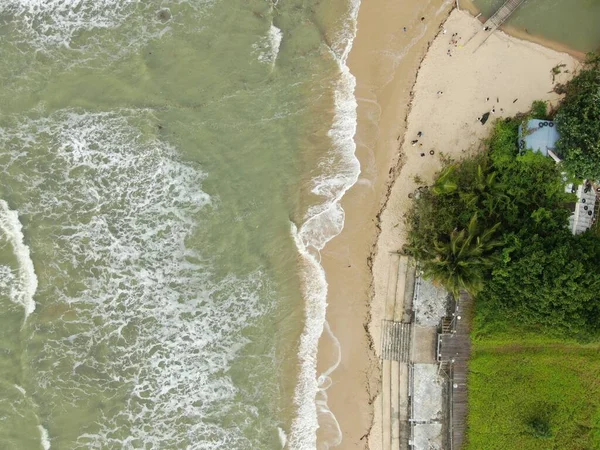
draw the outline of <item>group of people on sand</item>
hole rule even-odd
[[[458,47],[459,41],[462,37],[458,36],[458,33],[456,32],[451,35],[451,39],[449,43],[451,47],[447,50],[447,55],[451,57],[452,55],[452,45],[454,48]],[[444,29],[443,33],[445,34],[446,33],[446,29]]]

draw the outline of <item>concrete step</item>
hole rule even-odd
[[[410,354],[412,330],[412,325],[408,323],[389,321],[383,321],[382,330],[382,347],[381,352],[383,360],[388,360],[402,362],[408,362],[410,358]]]

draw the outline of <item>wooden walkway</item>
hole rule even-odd
[[[488,38],[512,15],[517,8],[523,4],[526,0],[507,0],[483,25],[482,29],[469,38],[465,44],[467,44],[477,36],[473,45],[475,45],[474,52],[485,43]],[[482,33],[484,37],[481,37]]]
[[[459,450],[463,447],[466,431],[468,408],[468,392],[467,388],[468,374],[468,363],[471,351],[470,332],[473,310],[473,299],[463,291],[457,304],[449,332],[440,334],[438,345],[438,359],[449,368],[448,406],[449,422],[448,437],[450,450]]]
[[[487,28],[489,33],[491,33],[501,26],[512,14],[525,0],[508,0],[484,23],[484,29]]]

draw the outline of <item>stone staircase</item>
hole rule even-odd
[[[382,359],[401,362],[408,362],[410,357],[410,347],[411,343],[412,327],[410,323],[396,322],[387,320],[383,321],[382,338]]]

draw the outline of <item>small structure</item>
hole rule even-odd
[[[547,156],[552,157],[558,164],[561,160],[554,151],[556,144],[560,137],[560,135],[553,121],[534,119],[530,119],[525,126],[521,125],[519,128],[519,147],[522,155],[527,148]],[[591,182],[587,181],[583,184],[575,187],[571,184],[566,184],[565,191],[569,193],[576,193],[577,200],[573,207],[573,213],[569,219],[569,228],[573,234],[580,234],[590,228],[594,221],[596,201],[596,192],[593,187]]]
[[[594,222],[596,207],[596,193],[591,184],[588,182],[577,187],[577,201],[575,205],[573,214],[569,217],[569,225],[570,229],[573,234],[581,234],[591,227]]]

